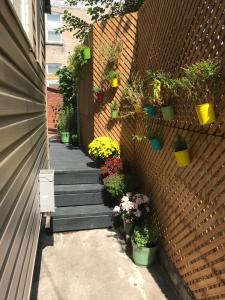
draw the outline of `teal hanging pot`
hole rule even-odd
[[[144,110],[147,116],[151,118],[155,116],[156,114],[156,106],[155,106],[151,104],[147,105],[144,109]]]
[[[160,139],[158,138],[154,138],[150,140],[151,147],[153,151],[158,151],[162,149],[162,144]]]

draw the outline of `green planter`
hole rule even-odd
[[[169,106],[162,107],[161,110],[163,117],[164,120],[168,121],[172,121],[174,119],[175,115],[174,109],[173,106],[169,105]]]
[[[66,131],[64,132],[60,132],[60,134],[61,142],[65,144],[69,144],[70,142],[70,132]]]
[[[89,47],[85,47],[87,48],[84,48],[83,52],[83,56],[85,60],[87,60],[91,59],[91,49]]]
[[[111,110],[111,119],[117,119],[118,118],[119,112],[118,110]]]
[[[133,259],[136,265],[145,266],[150,266],[154,263],[156,255],[158,249],[158,245],[157,245],[154,247],[149,248],[145,247],[139,248],[134,242],[132,238]]]

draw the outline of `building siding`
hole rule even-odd
[[[1,39],[0,60],[0,133],[1,140],[0,147],[0,172],[1,176],[0,187],[0,288],[2,300],[24,300],[29,299],[30,290],[35,259],[41,217],[39,209],[39,195],[38,176],[40,168],[48,168],[45,90],[45,80],[44,63],[45,59],[44,40],[44,1],[39,1],[40,14],[36,14],[34,2],[32,8],[33,20],[39,15],[41,27],[41,32],[36,35],[34,21],[32,25],[33,31],[32,45],[29,41],[9,1],[3,0],[0,4],[0,33]],[[37,43],[39,43],[40,54],[36,55]]]

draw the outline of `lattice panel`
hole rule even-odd
[[[176,119],[171,122],[163,121],[159,113],[153,121],[147,121],[144,115],[137,120],[137,133],[141,135],[145,132],[146,122],[152,123],[153,126],[159,126],[163,128],[163,149],[157,153],[152,152],[148,143],[136,143],[136,157],[139,173],[143,181],[144,189],[152,195],[152,199],[164,228],[164,243],[166,251],[196,299],[225,299],[225,175],[225,107],[224,86],[222,86],[215,101],[216,111],[218,119],[217,123],[209,126],[199,126],[195,111],[195,102],[179,99],[173,102],[176,110]],[[147,69],[158,69],[170,72],[175,75],[179,74],[180,67],[194,62],[204,58],[219,56],[222,62],[225,63],[225,47],[224,43],[225,31],[225,1],[176,0],[172,1],[160,0],[150,0],[145,2],[139,13],[138,40],[138,51],[137,68],[143,75]],[[191,166],[184,168],[178,168],[176,164],[173,149],[173,142],[177,134],[182,135],[186,140],[190,150],[192,159]]]

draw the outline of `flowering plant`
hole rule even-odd
[[[89,155],[90,155],[94,158],[98,158],[105,159],[109,157],[119,157],[120,155],[120,147],[117,141],[114,140],[108,137],[103,136],[95,139],[89,144]]]
[[[145,195],[141,194],[137,194],[133,196],[131,195],[133,194],[129,193],[121,199],[121,203],[117,206],[114,207],[114,211],[116,215],[121,215],[121,216],[125,222],[126,223],[130,223],[137,219],[141,219],[140,218],[145,216],[145,214],[149,212],[149,208],[147,204],[149,203],[149,197]]]
[[[118,174],[122,173],[124,169],[123,162],[122,158],[117,157],[113,158],[115,157],[111,158],[107,158],[104,165],[101,168],[101,172],[104,177],[116,174]]]

